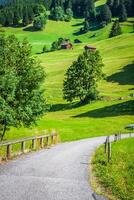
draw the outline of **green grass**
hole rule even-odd
[[[107,161],[106,155],[104,155],[104,147],[102,146],[96,150],[95,156],[94,157],[92,161],[92,166],[94,174],[97,178],[97,180],[105,189],[105,193],[107,193],[109,197],[109,199],[113,199],[118,200],[116,199],[125,200],[132,200],[134,197],[134,158],[133,154],[134,150],[134,138],[127,138],[129,139],[124,139],[115,143],[112,143],[112,159],[109,164]]]
[[[125,131],[124,127],[130,123],[134,123],[134,117],[133,113],[134,107],[134,99],[129,97],[130,93],[134,93],[134,68],[133,64],[134,56],[134,33],[132,33],[133,28],[132,23],[134,19],[132,18],[127,22],[122,24],[123,34],[120,36],[114,38],[108,39],[108,35],[112,24],[110,24],[104,28],[99,30],[95,29],[85,34],[80,35],[78,34],[79,30],[82,25],[83,19],[74,19],[70,22],[62,22],[48,21],[47,25],[44,31],[35,32],[23,31],[22,27],[18,28],[14,28],[10,27],[6,28],[0,28],[0,31],[4,29],[7,35],[14,34],[21,40],[26,36],[33,47],[33,52],[41,62],[47,74],[46,82],[43,84],[46,90],[45,95],[48,103],[52,105],[51,111],[46,114],[41,120],[37,122],[37,126],[27,129],[23,128],[19,129],[12,128],[7,134],[5,139],[11,139],[40,134],[42,130],[49,129],[47,130],[55,129],[60,133],[62,141],[79,140],[77,139],[105,135],[109,135],[119,131]],[[63,100],[62,95],[62,86],[65,72],[72,62],[77,59],[78,55],[82,53],[86,44],[92,45],[97,47],[101,54],[105,65],[104,69],[103,69],[107,76],[107,80],[100,82],[99,85],[100,94],[105,97],[103,101],[94,102],[91,104],[81,106],[70,104]],[[46,44],[49,48],[51,43],[59,37],[69,38],[73,42],[75,38],[79,38],[84,43],[80,44],[74,44],[74,50],[61,50],[53,52],[41,54],[36,54],[42,52],[42,47]],[[124,100],[117,100],[122,96]]]

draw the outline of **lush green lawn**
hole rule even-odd
[[[85,34],[79,34],[79,30],[82,26],[83,19],[74,19],[70,22],[62,22],[48,21],[47,25],[44,31],[35,32],[29,31],[24,31],[22,27],[18,28],[14,28],[10,27],[6,28],[0,28],[0,31],[4,29],[6,34],[14,34],[21,40],[26,36],[33,47],[33,52],[41,62],[47,74],[46,82],[43,84],[46,90],[45,94],[48,104],[51,104],[51,111],[48,113],[39,121],[37,126],[30,129],[26,129],[22,128],[18,130],[13,128],[6,134],[6,139],[10,139],[32,135],[37,134],[41,134],[41,130],[49,129],[50,130],[54,128],[60,133],[62,141],[66,141],[102,135],[109,135],[119,131],[124,131],[124,127],[129,123],[133,123],[134,119],[133,111],[134,109],[134,99],[129,97],[130,93],[134,93],[134,67],[133,63],[134,57],[134,33],[132,33],[133,29],[133,19],[129,19],[129,21],[122,24],[123,35],[114,38],[108,39],[109,32],[112,25],[111,23],[106,27],[102,29],[94,29]],[[103,69],[107,76],[107,80],[101,82],[99,85],[100,94],[105,97],[103,101],[93,102],[92,104],[80,106],[65,102],[62,98],[62,85],[65,71],[84,49],[85,44],[95,45],[102,55],[105,66]],[[69,38],[73,42],[75,38],[79,38],[84,43],[80,44],[74,44],[73,50],[63,50],[41,54],[36,54],[42,52],[42,47],[46,44],[49,48],[51,43],[59,37]],[[117,100],[122,96],[124,100]]]
[[[94,174],[97,178],[97,181],[106,189],[105,193],[107,193],[109,197],[109,199],[113,199],[118,200],[116,199],[127,200],[132,200],[134,197],[134,158],[133,154],[134,150],[134,138],[127,138],[129,139],[124,139],[115,143],[112,143],[112,160],[108,163],[105,155],[104,154],[104,148],[103,146],[99,148],[98,148],[92,161],[93,165],[92,164]]]

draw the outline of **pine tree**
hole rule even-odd
[[[109,36],[110,38],[116,36],[121,35],[119,34],[123,34],[122,33],[119,21],[117,19],[113,24],[112,28],[111,29],[110,35]]]
[[[117,17],[118,15],[118,11],[120,3],[120,0],[114,0],[112,8],[112,13],[113,17]]]
[[[23,21],[22,19],[23,26],[27,26],[29,24],[28,11],[27,7],[25,6],[23,9]]]
[[[18,25],[19,23],[20,18],[19,17],[19,13],[17,7],[14,11],[13,25]]]
[[[28,19],[29,23],[33,23],[32,22],[34,18],[34,14],[33,10],[31,6],[28,6],[27,10],[28,8]]]
[[[87,20],[85,20],[84,25],[83,31],[86,33],[89,31],[90,27],[89,21]]]
[[[112,15],[110,10],[107,4],[103,5],[100,11],[100,16],[101,20],[107,22],[105,23],[110,23],[112,18]]]
[[[89,20],[95,20],[96,15],[95,8],[95,4],[94,0],[84,0],[83,7],[83,9],[84,17]]]
[[[124,22],[127,21],[127,14],[125,6],[123,3],[123,2],[122,0],[119,6],[119,20],[120,22]]]

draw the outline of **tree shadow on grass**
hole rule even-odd
[[[122,71],[116,73],[108,77],[107,76],[107,81],[112,82],[117,82],[121,85],[127,85],[125,84],[133,85],[134,83],[134,64],[128,64],[130,65],[126,65],[122,70]]]
[[[79,23],[77,23],[72,25],[73,27],[80,26],[81,26],[85,23],[83,22]]]
[[[34,27],[33,26],[29,26],[24,28],[23,27],[23,31],[35,32],[36,31]]]
[[[85,105],[85,104],[78,102],[77,103],[73,103],[61,104],[55,104],[51,105],[49,112],[63,111],[77,108]]]
[[[89,117],[98,118],[111,117],[125,115],[134,115],[134,100],[129,100],[129,101],[121,103],[115,104],[116,105],[106,106],[107,107],[97,109],[83,113],[79,115],[73,116],[74,118]]]

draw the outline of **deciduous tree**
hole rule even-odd
[[[64,83],[63,84],[63,97],[68,101],[72,102],[73,100],[78,99],[81,101],[79,102],[86,102],[98,99],[99,95],[99,93],[97,89],[97,85],[98,81],[104,77],[104,75],[102,71],[103,64],[99,51],[86,50],[83,54],[78,57],[77,61],[74,61],[73,63],[68,69],[65,75]]]
[[[46,110],[46,105],[44,97],[44,91],[41,87],[41,85],[44,81],[45,77],[45,73],[39,62],[31,55],[31,47],[27,41],[19,42],[15,36],[10,36],[6,37],[4,36],[0,36],[0,135],[1,141],[5,134],[6,130],[12,126],[15,127],[25,126],[28,127],[36,122],[37,119],[43,115]]]

